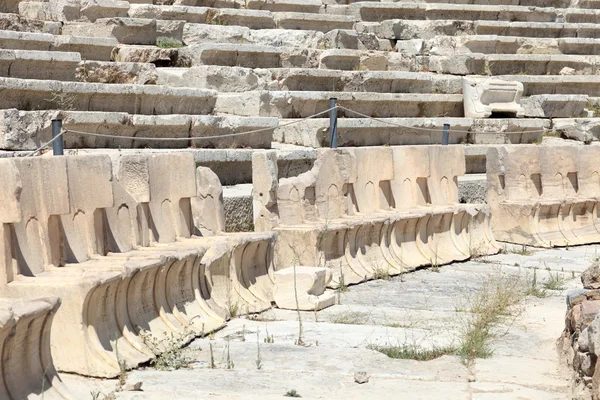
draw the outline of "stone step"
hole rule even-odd
[[[315,69],[255,69],[232,67],[201,66],[189,68],[157,68],[158,79],[156,83],[176,87],[196,87],[217,90],[223,92],[242,92],[256,90],[362,92],[397,93],[434,93],[457,94],[462,93],[462,77],[429,73],[424,73],[392,71],[338,71]]]
[[[93,22],[100,18],[122,17],[126,17],[130,6],[128,1],[113,0],[111,1],[71,2],[41,1],[21,1],[19,5],[19,14],[24,17],[44,20],[61,22],[66,21],[89,21]]]
[[[286,91],[254,91],[242,93],[220,93],[215,107],[216,113],[250,116],[257,116],[287,118],[305,118],[329,109],[329,99],[335,96],[338,100],[338,104],[349,108],[360,113],[375,117],[459,117],[463,116],[463,106],[462,95],[450,94],[401,94],[379,93]],[[361,116],[341,110],[337,110],[340,117],[357,118]]]
[[[366,2],[350,4],[345,9],[345,14],[352,15],[365,22],[374,22],[392,19],[415,20],[444,20],[453,19],[475,21],[487,20],[494,21],[548,22],[587,23],[598,23],[600,19],[600,11],[593,9],[530,7],[507,5],[434,3],[428,4],[421,3],[387,2]]]
[[[447,36],[441,36],[425,43],[425,45],[430,55],[451,55],[469,53],[500,54],[554,54],[577,55],[596,55],[600,50],[600,39],[592,38],[537,38],[515,37],[492,35],[481,35],[477,36],[459,36],[455,37]]]
[[[129,10],[129,17],[134,18],[142,18],[162,20],[182,20],[191,23],[197,23],[213,25],[222,25],[229,26],[231,25],[247,27],[253,29],[272,29],[277,27],[272,13],[268,11],[240,9],[229,9],[225,8],[221,9],[202,7],[171,5],[137,5],[133,4]]]
[[[51,139],[51,121],[55,118],[63,119],[63,129],[109,135],[117,138],[87,136],[67,132],[64,137],[65,148],[186,148],[190,147],[205,148],[271,148],[273,132],[280,121],[276,118],[225,116],[197,115],[136,115],[120,112],[50,111],[20,111],[16,109],[0,110],[0,148],[13,151],[26,150],[34,150]],[[213,138],[203,140],[193,138],[208,137],[259,130],[265,131],[231,137]],[[137,139],[132,140],[136,137],[167,138],[190,138],[190,140],[158,141]]]
[[[16,108],[22,110],[48,110],[53,109],[83,111],[125,112],[132,114],[161,115],[168,114],[192,114],[199,115],[212,113],[216,100],[217,92],[204,89],[178,88],[150,85],[118,85],[98,83],[64,82],[53,80],[41,80],[10,78],[0,78],[0,89],[2,93],[0,100],[0,109]]]
[[[542,119],[484,119],[462,118],[385,118],[378,121],[364,118],[340,118],[337,125],[338,133],[338,147],[349,146],[416,145],[442,144],[443,124],[450,124],[449,144],[511,144],[532,143],[540,141],[546,129],[550,129],[551,121]],[[310,147],[330,147],[330,124],[329,119],[321,118],[315,118],[293,125],[280,127],[275,130],[274,138],[279,142]],[[281,126],[295,120],[281,120]]]
[[[30,19],[22,17],[18,14],[14,13],[0,13],[0,29],[5,30],[27,32],[48,33],[56,35],[61,33],[62,24],[59,22],[46,21],[37,19]]]
[[[592,4],[598,2],[598,0],[586,0],[577,2],[572,0],[410,0],[411,3],[421,3],[432,4],[436,3],[453,4],[464,4],[487,5],[503,5],[537,7],[547,7],[566,8],[570,7],[589,8],[600,8],[599,6],[591,7]],[[342,5],[368,1],[373,2],[378,2],[387,3],[393,1],[379,0],[323,0],[323,4],[328,4],[333,5],[338,4]]]
[[[79,53],[67,52],[24,50],[10,50],[0,50],[0,77],[12,78],[35,79],[46,79],[64,81],[75,81],[75,70],[81,61],[81,57]]]
[[[552,126],[555,131],[563,137],[570,139],[581,141],[587,143],[600,140],[600,118],[596,117],[594,118],[557,118],[552,120]]]
[[[596,96],[600,91],[600,76],[596,75],[562,75],[559,80],[554,76],[508,75],[495,76],[500,79],[516,81],[523,83],[524,87],[523,95],[528,96],[544,94],[562,94],[567,95],[578,94],[592,96]]]
[[[195,7],[208,7],[224,9],[230,8],[235,9],[264,10],[280,12],[292,12],[319,13],[323,3],[319,0],[183,0],[179,0],[174,3]],[[151,0],[130,0],[129,3],[134,4],[153,4],[156,2]]]
[[[298,47],[282,47],[251,44],[210,43],[187,46],[177,50],[179,57],[186,60],[190,66],[208,65],[231,66],[254,68],[314,68],[344,70],[421,70],[421,64],[425,61],[422,56],[384,51],[344,49],[335,49],[323,50]],[[134,51],[129,53],[139,58],[139,51]],[[124,55],[120,60],[133,60]],[[121,52],[122,46],[117,52]]]
[[[355,30],[335,30],[325,33],[320,31],[310,30],[270,29],[252,30],[246,27],[199,24],[187,23],[184,28],[183,41],[187,45],[221,44],[225,43],[238,45],[243,44],[249,44],[279,47],[290,47],[310,49],[344,49],[377,50],[392,51],[392,46],[388,39],[379,40],[373,32],[364,32],[359,35]]]
[[[380,39],[400,40],[417,39],[433,39],[437,36],[482,35],[494,35],[539,38],[600,38],[600,28],[598,24],[580,23],[538,22],[484,21],[450,20],[421,21],[415,20],[396,20],[386,20],[379,23],[357,24],[358,31],[362,33],[373,33]]]
[[[277,27],[282,29],[303,30],[311,30],[323,32],[327,32],[338,29],[353,29],[356,19],[352,16],[329,14],[323,14],[301,13],[288,12],[284,13],[274,13],[275,22]]]
[[[119,18],[104,18],[98,19],[93,22],[65,22],[62,28],[62,35],[94,37],[111,38],[115,39],[120,43],[142,45],[157,45],[157,39],[162,37],[174,39],[178,41],[182,41],[183,30],[186,23],[181,20],[177,21],[173,20],[168,21],[151,19],[135,18]]]
[[[549,54],[490,54],[473,53],[449,56],[430,56],[429,61],[429,70],[436,73],[466,75],[503,75],[510,74],[533,75],[557,75],[561,74],[592,75],[599,74],[598,64],[600,60],[600,56]]]

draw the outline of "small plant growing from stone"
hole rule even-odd
[[[162,338],[158,338],[148,331],[141,329],[140,335],[144,344],[151,350],[155,357],[150,363],[158,370],[175,370],[188,367],[191,364],[192,360],[184,354],[184,347],[193,333],[188,325],[181,334],[172,332]]]
[[[227,339],[226,354],[226,369],[234,369],[235,366],[233,361],[230,355],[230,339],[228,335]]]
[[[255,361],[255,363],[258,371],[262,369],[262,361],[261,357],[260,348],[259,334],[258,330],[256,334],[257,340],[257,357]]]
[[[541,288],[538,286],[537,277],[537,268],[534,268],[534,270],[530,283],[527,288],[525,292],[525,295],[529,296],[533,296],[539,298],[543,298],[547,296],[547,293],[545,289]]]
[[[180,48],[184,46],[182,42],[179,40],[173,38],[167,37],[158,37],[156,41],[156,43],[157,47],[165,49],[172,48]]]
[[[565,282],[564,276],[563,274],[559,274],[559,272],[554,273],[553,275],[550,271],[548,280],[544,283],[544,288],[548,290],[553,290],[557,291],[564,290],[566,281]]]
[[[284,394],[284,397],[290,397],[299,398],[303,397],[294,389],[292,389],[288,391]]]
[[[59,110],[66,111],[71,111],[75,110],[75,97],[73,94],[55,91],[56,92],[51,92],[51,97],[44,100],[52,104],[52,106]]]
[[[269,335],[268,328],[267,326],[266,331],[266,337],[264,339],[264,343],[270,343],[270,344],[274,343],[274,339],[273,335]]]

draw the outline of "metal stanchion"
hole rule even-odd
[[[329,102],[330,108],[329,114],[330,120],[330,148],[337,148],[337,141],[338,137],[337,128],[337,98],[330,98],[330,104]]]
[[[53,149],[53,156],[60,156],[64,155],[64,138],[62,135],[61,137],[53,141],[52,145]],[[53,139],[61,134],[62,130],[62,119],[56,119],[52,121],[52,137]]]

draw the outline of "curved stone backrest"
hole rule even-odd
[[[388,210],[394,207],[394,203],[390,183],[394,175],[393,156],[392,149],[383,147],[367,147],[363,148],[348,149],[354,155],[356,162],[356,181],[352,186],[351,199],[357,213],[371,213],[380,210]]]
[[[518,148],[505,146],[490,148],[487,155],[488,204],[496,204],[505,201],[536,201],[540,199],[543,193],[541,177],[540,150],[540,146],[534,145],[529,146],[521,144]]]
[[[543,146],[540,150],[540,163],[541,169],[543,198],[550,199],[562,199],[577,196],[578,192],[578,149],[574,146]]]
[[[148,163],[148,157],[144,155],[120,155],[112,158],[113,174],[112,187],[113,185],[114,206],[106,210],[107,222],[107,245],[110,252],[128,252],[138,246],[149,246],[148,207],[150,199],[150,193]]]
[[[150,200],[149,204],[151,240],[160,243],[170,243],[175,241],[179,238],[188,238],[192,235],[193,227],[191,208],[191,198],[196,196],[195,160],[192,153],[173,153],[153,154],[149,156],[148,163],[150,194]]]
[[[60,221],[60,216],[69,214],[70,210],[67,171],[67,157],[56,157],[52,158],[36,157],[13,159],[20,174],[22,185],[20,204],[22,219],[13,225],[12,247],[19,273],[28,276],[34,276],[44,272],[47,266],[52,265],[57,266],[61,264],[60,243],[61,234]],[[87,195],[94,195],[93,191]]]
[[[578,177],[579,195],[588,198],[600,198],[600,163],[598,157],[600,155],[600,151],[597,147],[585,146],[578,148],[577,165],[578,163]]]
[[[464,152],[462,146],[429,146],[430,176],[428,180],[428,184],[430,199],[432,205],[450,205],[458,203],[458,176],[463,176],[466,172],[466,166]]]
[[[393,160],[394,176],[391,182],[391,187],[394,199],[396,209],[408,209],[417,206],[426,206],[431,202],[428,185],[428,179],[430,175],[429,150],[428,146],[400,146],[392,148],[393,156]]]
[[[63,245],[63,261],[67,263],[79,263],[89,260],[91,255],[99,254],[105,255],[105,208],[113,207],[112,166],[110,158],[105,155],[85,155],[83,156],[70,156],[66,157],[68,187],[70,210],[69,214],[61,215],[61,221]]]

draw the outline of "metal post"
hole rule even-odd
[[[329,116],[330,118],[330,148],[337,148],[337,141],[338,137],[337,126],[337,98],[330,98],[329,106],[330,106]]]
[[[443,126],[442,145],[448,145],[449,143],[449,134],[450,124],[444,124]]]
[[[52,142],[53,150],[53,156],[60,156],[64,155],[64,137],[62,136]],[[53,139],[61,134],[62,128],[62,119],[56,119],[52,121],[52,137]]]

